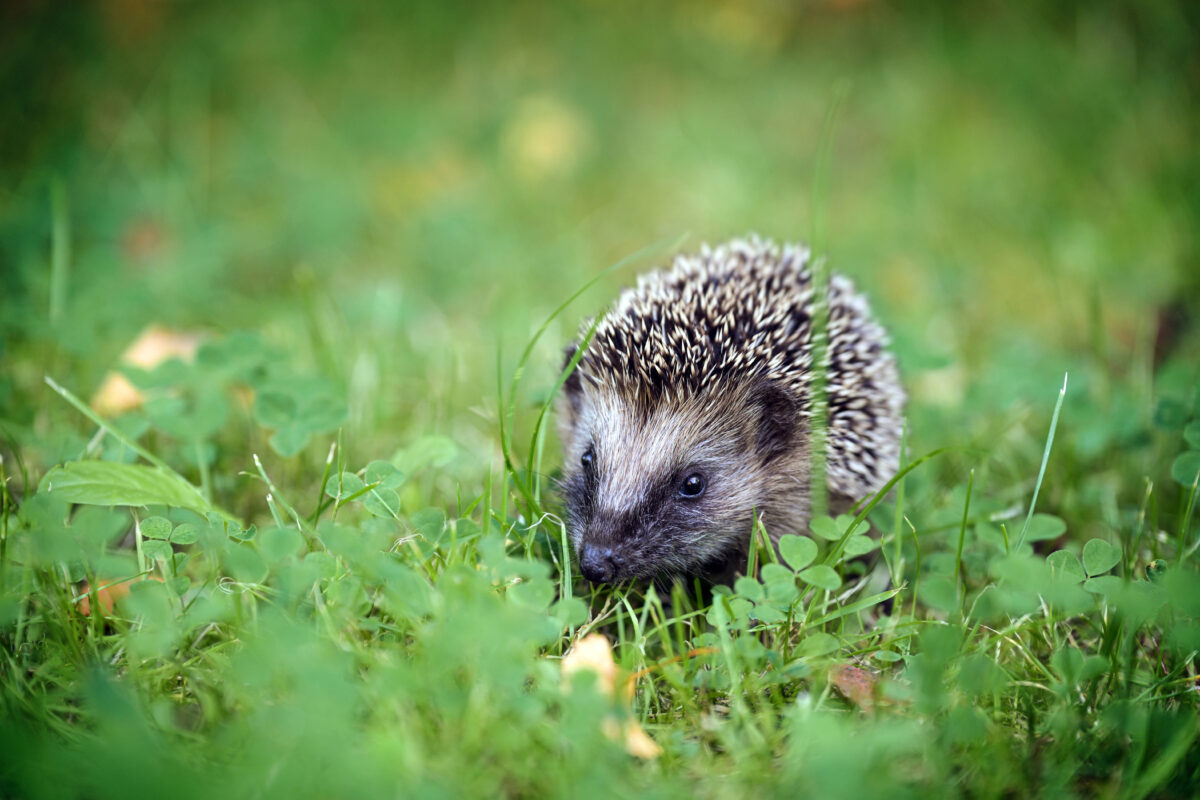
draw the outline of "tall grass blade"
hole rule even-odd
[[[813,287],[812,312],[812,374],[810,402],[810,504],[812,516],[825,516],[828,506],[828,493],[826,473],[827,404],[826,385],[828,366],[828,303],[827,224],[825,213],[828,204],[829,176],[831,172],[836,124],[849,92],[849,83],[843,82],[837,86],[823,123],[811,188],[810,203],[810,265]]]
[[[61,320],[65,306],[69,283],[71,235],[69,209],[65,188],[61,180],[54,180],[51,190],[52,219],[50,287],[49,296],[49,317],[51,325],[55,325]]]
[[[1064,381],[1059,393],[1053,414],[1047,439],[1034,491],[1026,517],[1017,541],[1016,547],[1019,549],[1022,544],[1035,509],[1037,500],[1043,481],[1046,468],[1054,439],[1057,425],[1067,386],[1068,374],[1064,372]]]

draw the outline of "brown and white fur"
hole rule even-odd
[[[742,563],[756,514],[772,537],[806,532],[810,515],[810,439],[813,381],[813,278],[807,249],[751,238],[677,257],[672,267],[643,276],[598,324],[589,347],[565,385],[558,417],[564,452],[563,486],[569,531],[584,576],[596,583],[701,573],[727,580]],[[896,469],[904,396],[883,329],[871,318],[866,302],[846,279],[836,275],[829,281],[825,378],[827,454],[826,475],[832,506],[841,508],[881,487]]]

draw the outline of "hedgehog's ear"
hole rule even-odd
[[[750,402],[759,408],[757,428],[755,432],[755,447],[765,462],[769,462],[790,450],[796,441],[796,434],[800,421],[798,400],[793,393],[775,381],[764,380],[757,385],[752,392]]]
[[[577,414],[580,408],[582,388],[578,365],[574,368],[563,384],[563,391],[571,410],[573,414]],[[571,342],[564,351],[563,369],[566,369],[578,350],[577,344]]]

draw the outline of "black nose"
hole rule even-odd
[[[616,574],[617,568],[617,560],[611,548],[598,546],[584,543],[581,548],[579,555],[580,568],[583,576],[593,583],[607,583],[612,581]]]

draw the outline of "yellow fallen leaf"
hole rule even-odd
[[[100,586],[94,591],[99,605],[104,615],[110,615],[118,601],[129,594],[131,585],[138,580],[151,580],[162,582],[162,579],[156,576],[146,576],[131,580],[126,580],[106,585],[102,580]],[[92,591],[89,583],[85,581],[80,588],[81,597],[76,604],[79,611],[83,616],[89,616],[91,612],[91,597]]]
[[[608,639],[601,634],[592,633],[577,642],[561,661],[562,676],[569,682],[571,676],[585,670],[593,672],[597,677],[597,685],[605,696],[615,700],[618,671]],[[640,726],[636,720],[630,719],[622,727],[616,718],[610,716],[604,720],[603,733],[614,741],[623,741],[626,751],[632,755],[644,759],[657,758],[663,750]],[[628,703],[632,701],[633,681],[623,681],[621,702]]]
[[[640,726],[636,721],[631,719],[626,724],[624,732],[624,743],[626,751],[637,758],[650,759],[656,758],[662,754],[662,749]],[[616,739],[610,733],[610,738]]]
[[[871,711],[875,704],[878,679],[874,674],[862,668],[848,664],[832,668],[829,679],[842,695],[864,711]]]
[[[200,333],[174,331],[160,325],[152,324],[145,329],[121,356],[121,362],[146,369],[152,368],[172,357],[190,360],[194,357],[201,340]]]
[[[142,331],[120,357],[120,363],[145,369],[151,369],[172,357],[188,360],[193,359],[202,337],[198,334],[173,331],[160,325],[151,325]],[[140,406],[144,399],[143,395],[131,382],[118,372],[110,371],[91,400],[92,407],[105,416],[114,416]]]
[[[141,392],[122,374],[115,372],[109,372],[100,386],[91,399],[90,404],[96,411],[105,416],[115,416],[140,406],[144,398]]]
[[[561,661],[561,667],[564,678],[568,678],[582,670],[587,669],[593,671],[599,679],[600,688],[605,695],[611,697],[613,693],[617,669],[610,644],[606,637],[598,633],[592,633],[577,642]]]

